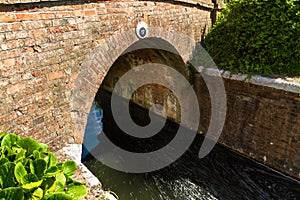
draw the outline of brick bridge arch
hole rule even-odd
[[[71,113],[75,129],[74,135],[72,135],[76,142],[82,142],[89,112],[93,101],[98,90],[104,78],[113,64],[127,49],[133,45],[139,40],[135,33],[134,29],[116,33],[111,37],[104,40],[102,44],[97,47],[88,55],[86,60],[82,64],[76,80],[72,94],[71,107]],[[149,38],[156,38],[164,40],[170,46],[169,48],[175,49],[181,57],[185,63],[190,59],[192,55],[197,42],[188,36],[174,31],[170,31],[162,28],[154,27],[149,27]]]
[[[59,148],[65,143],[81,143],[86,120],[86,116],[95,93],[109,68],[115,60],[125,49],[138,40],[134,31],[136,24],[140,21],[146,21],[150,27],[161,27],[150,31],[149,37],[157,37],[165,40],[175,47],[184,59],[188,60],[190,50],[184,50],[185,45],[178,43],[183,39],[177,34],[182,33],[200,42],[211,26],[214,4],[212,0],[193,1],[189,0],[171,1],[138,1],[134,0],[122,1],[90,1],[80,0],[76,1],[56,0],[51,1],[29,0],[0,0],[0,104],[0,132],[5,131],[31,137],[49,145],[54,149]],[[100,61],[101,66],[87,66],[92,57],[101,55],[105,56]],[[98,81],[92,84],[87,82],[89,76],[99,69],[101,73],[93,78]],[[123,37],[117,38],[114,34],[121,34],[125,31],[131,32]],[[114,45],[118,43],[118,49]],[[85,88],[88,84],[91,87]]]

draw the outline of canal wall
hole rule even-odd
[[[249,80],[247,75],[231,75],[224,73],[223,78],[226,90],[227,98],[227,111],[225,124],[218,142],[240,153],[278,170],[295,177],[300,178],[300,155],[299,157],[300,146],[299,142],[300,136],[300,87],[299,80],[287,81],[283,78],[269,78],[256,76]],[[206,133],[210,119],[210,103],[208,91],[200,75],[197,75],[195,81],[196,91],[200,94],[199,102],[201,113],[201,122],[200,133]]]
[[[223,80],[226,92],[227,105],[226,120],[220,137],[218,142],[244,155],[285,173],[295,177],[300,178],[300,158],[299,154],[300,148],[300,105],[300,78],[272,77],[252,76],[251,79],[248,75],[236,74],[232,74],[228,72],[222,72]],[[140,50],[126,54],[118,58],[111,68],[102,84],[102,89],[112,93],[116,82],[128,71],[139,65],[148,63],[160,63],[171,67],[181,72],[187,79],[191,78],[184,62],[180,56],[162,51],[157,51],[156,50]],[[131,101],[144,108],[149,109],[154,104],[160,104],[169,120],[173,121],[180,124],[180,104],[169,89],[155,85],[149,85],[138,89],[132,96]],[[198,98],[200,114],[199,131],[200,134],[206,134],[211,121],[211,97],[206,84],[200,74],[196,73],[193,77],[193,86]],[[166,77],[171,84],[175,84],[177,80]],[[151,66],[155,69],[155,64]]]

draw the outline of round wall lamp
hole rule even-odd
[[[143,39],[148,37],[148,31],[149,33],[148,26],[145,22],[139,22],[136,27],[136,34],[139,39]]]

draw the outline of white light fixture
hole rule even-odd
[[[136,27],[136,34],[139,39],[143,39],[148,37],[148,31],[149,33],[148,26],[145,22],[139,22]]]

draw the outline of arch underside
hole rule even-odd
[[[153,42],[149,43],[145,46],[133,45],[140,43],[133,29],[128,31],[115,33],[114,35],[106,39],[102,44],[97,47],[88,55],[86,60],[82,64],[75,83],[71,104],[72,109],[71,113],[75,127],[75,131],[73,136],[75,140],[82,142],[89,112],[97,92],[101,84],[113,63],[122,55],[139,48],[155,48],[164,49],[168,51],[176,51],[185,63],[190,60],[197,44],[195,40],[183,34],[173,31],[166,30],[162,28],[149,27],[149,38],[158,38],[157,42]]]

